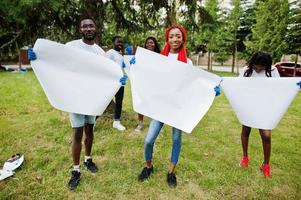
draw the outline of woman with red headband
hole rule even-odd
[[[165,36],[165,44],[164,48],[161,52],[161,54],[166,56],[171,59],[178,60],[192,65],[191,60],[187,58],[187,53],[185,48],[186,36],[186,31],[182,26],[178,25],[172,25],[166,29]],[[138,181],[143,181],[150,177],[153,172],[152,156],[153,152],[153,147],[156,139],[160,132],[160,131],[164,124],[161,122],[153,119],[150,124],[149,129],[147,135],[145,139],[144,150],[146,165],[138,177]],[[167,182],[170,187],[176,187],[177,183],[175,172],[176,165],[178,161],[179,155],[181,150],[182,138],[182,131],[172,126],[172,135],[173,143],[172,147],[171,160],[167,175]]]

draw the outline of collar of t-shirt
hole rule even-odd
[[[173,53],[169,52],[168,57],[169,58],[173,60],[177,60],[178,58],[178,53]],[[187,64],[192,65],[192,61],[188,58],[187,59]]]

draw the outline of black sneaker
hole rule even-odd
[[[91,158],[89,159],[85,162],[84,163],[84,167],[85,165],[86,169],[92,173],[96,173],[98,170],[98,169],[95,164],[92,160]]]
[[[68,187],[72,190],[76,188],[79,183],[81,178],[79,177],[81,176],[80,172],[76,171],[73,170],[71,173],[72,175],[70,181],[68,183]]]
[[[167,176],[167,182],[170,187],[176,187],[177,186],[177,182],[175,173],[168,173]]]
[[[144,167],[142,171],[138,177],[139,182],[140,181],[143,181],[150,177],[151,173],[153,173],[153,166],[151,166],[151,168]]]

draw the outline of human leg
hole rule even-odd
[[[85,141],[84,139],[85,145],[85,156],[89,156],[91,155],[91,151],[93,143],[94,135],[94,125],[96,118],[95,116],[86,115],[85,118],[85,127],[84,125],[85,131]]]
[[[248,155],[248,147],[249,137],[251,130],[251,128],[247,126],[243,125],[242,126],[241,137],[241,141],[242,145],[243,155],[242,159],[240,163],[240,165],[242,168],[246,168],[248,165],[249,160]]]
[[[261,137],[263,146],[264,162],[262,163],[266,164],[269,164],[270,159],[271,147],[271,130],[267,130],[259,129],[259,130]]]
[[[95,116],[90,116],[86,115],[85,118],[85,156],[84,165],[88,171],[93,172],[91,173],[96,173],[98,170],[97,166],[95,164],[92,160],[91,156],[91,152],[93,143],[94,135],[94,130]]]
[[[136,132],[138,132],[142,131],[144,127],[143,122],[144,115],[138,113],[138,124],[136,128],[135,129]]]
[[[172,130],[172,138],[173,142],[172,149],[171,157],[171,161],[169,169],[169,173],[173,173],[175,172],[175,168],[178,161],[181,149],[182,141],[182,131],[178,129],[173,127]]]
[[[76,188],[80,181],[80,176],[81,176],[79,167],[80,159],[80,154],[82,146],[83,129],[84,121],[84,116],[79,114],[71,113],[70,112],[69,116],[71,124],[73,129],[72,142],[72,151],[73,165],[73,169],[71,173],[71,178],[68,183],[69,188],[72,190]]]
[[[153,119],[150,124],[149,129],[149,130],[145,139],[144,148],[145,161],[146,161],[148,165],[146,166],[150,166],[151,164],[152,159],[153,155],[153,148],[155,141],[158,136],[163,125],[163,123],[159,121]]]
[[[175,171],[177,162],[178,162],[179,157],[181,149],[182,139],[182,131],[178,129],[173,127],[172,130],[172,137],[173,143],[171,156],[171,160],[169,168],[167,175],[167,182],[170,187],[176,187],[177,185],[177,181]]]
[[[251,128],[244,125],[242,125],[241,138],[242,147],[243,151],[243,156],[248,156],[248,147],[249,137],[251,130]]]
[[[139,173],[138,179],[139,181],[143,181],[147,179],[151,174],[153,172],[152,157],[153,152],[153,148],[155,141],[158,136],[163,125],[163,123],[156,120],[152,120],[150,124],[148,133],[145,139],[144,147],[145,163],[146,166],[145,166],[140,174]]]
[[[271,168],[269,163],[270,159],[271,147],[271,130],[267,130],[259,129],[260,134],[261,136],[263,147],[264,160],[262,166],[261,165],[261,170],[263,173],[265,177],[271,177]]]
[[[122,105],[124,94],[124,87],[120,87],[120,88],[116,94],[115,97],[115,110],[114,117],[113,128],[115,128],[119,130],[120,131],[124,131],[125,129],[125,128],[120,122],[121,119]]]

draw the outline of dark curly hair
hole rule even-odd
[[[160,47],[155,37],[149,36],[151,37],[147,37],[144,44],[144,48],[146,48],[146,45],[147,41],[151,39],[154,43],[155,45],[154,52],[159,53],[161,52]]]
[[[267,77],[271,77],[272,76],[271,73],[272,59],[269,53],[264,51],[258,51],[260,52],[256,52],[251,58],[249,62],[248,67],[244,74],[244,77],[250,77],[252,75],[253,71],[253,66],[256,65],[260,65],[264,66],[265,70],[265,73]]]

